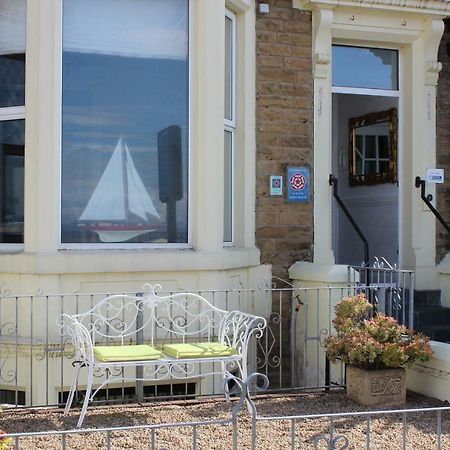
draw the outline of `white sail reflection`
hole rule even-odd
[[[96,233],[101,241],[110,243],[126,241],[140,235],[156,230],[160,226],[149,222],[149,216],[160,220],[160,215],[156,209],[137,171],[128,148],[121,137],[93,193],[79,219],[87,228]],[[130,222],[129,212],[142,219],[143,223]]]

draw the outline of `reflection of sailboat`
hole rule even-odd
[[[123,242],[145,233],[154,231],[160,227],[149,222],[149,216],[159,219],[160,217],[137,171],[127,146],[121,137],[87,205],[79,218],[89,230],[96,232],[101,242]]]

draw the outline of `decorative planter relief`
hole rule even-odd
[[[347,393],[348,397],[359,404],[366,406],[397,406],[405,403],[406,393],[406,374],[403,368],[367,371],[348,365],[346,367]]]

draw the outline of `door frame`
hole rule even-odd
[[[400,183],[399,189],[401,226],[401,267],[416,270],[417,286],[424,289],[436,284],[437,278],[435,263],[436,246],[435,219],[424,208],[414,186],[414,179],[416,175],[424,176],[427,167],[434,167],[436,158],[436,86],[439,72],[442,66],[437,60],[437,53],[443,30],[443,18],[450,13],[442,10],[442,2],[431,0],[418,9],[416,2],[409,0],[396,5],[368,0],[348,0],[338,3],[333,0],[293,0],[294,7],[312,10],[313,35],[314,127],[314,265],[335,265],[332,247],[332,194],[328,181],[328,175],[332,169],[331,145],[332,139],[331,131],[332,127],[331,46],[333,42],[343,41],[363,46],[399,47],[402,70],[400,82],[402,91],[399,108],[402,118],[399,130],[399,141],[404,151],[398,162]],[[436,194],[432,186],[427,188],[427,193]]]

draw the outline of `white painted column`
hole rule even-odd
[[[192,87],[191,98],[196,100],[191,109],[192,113],[191,122],[193,124],[191,140],[191,190],[190,194],[192,213],[192,245],[198,250],[217,250],[223,246],[224,158],[224,131],[223,127],[224,117],[224,29],[225,5],[223,1],[197,0],[194,4],[194,26],[195,34],[191,48],[191,63]]]
[[[51,0],[27,1],[27,38],[26,61],[26,121],[25,144],[25,253],[56,251],[59,240],[60,208],[60,122],[61,100],[61,2]]]
[[[332,49],[331,28],[333,24],[333,11],[329,9],[315,9],[313,17],[313,33],[314,37],[313,44],[314,90],[314,263],[321,264],[334,264],[334,257],[332,249],[332,189],[329,184],[329,175],[332,170],[332,120],[331,69],[331,55]]]
[[[437,272],[435,268],[436,244],[436,218],[420,197],[420,190],[414,187],[415,176],[425,177],[427,168],[435,167],[436,161],[436,86],[441,65],[437,60],[437,53],[443,30],[443,21],[429,19],[426,23],[423,38],[413,44],[413,49],[411,57],[411,100],[412,123],[411,130],[412,135],[411,143],[412,172],[405,177],[412,191],[411,206],[410,214],[403,218],[403,223],[411,222],[412,246],[415,258],[414,265],[416,272],[416,284],[420,289],[435,288],[437,284]],[[426,193],[433,195],[434,203],[436,194],[435,185],[427,184]]]

